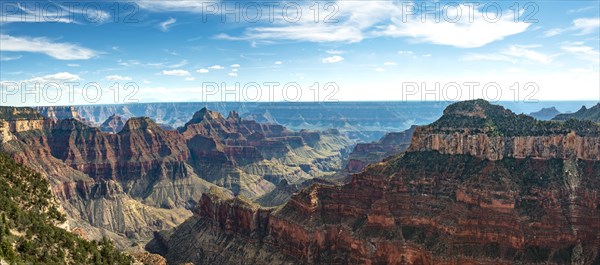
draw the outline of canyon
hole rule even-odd
[[[203,194],[189,219],[174,229],[159,232],[146,247],[149,251],[163,255],[171,265],[190,261],[196,264],[236,264],[242,261],[257,264],[594,264],[600,263],[600,149],[597,144],[600,139],[600,125],[589,121],[545,122],[523,115],[517,115],[508,110],[481,100],[451,104],[439,120],[429,125],[416,128],[407,151],[365,167],[360,173],[353,174],[347,184],[314,183],[294,194],[286,204],[273,208],[264,208],[242,197],[216,192]]]
[[[391,132],[383,130],[358,137],[353,130],[359,127],[337,126],[343,129],[293,130],[246,110],[246,116],[231,110],[226,116],[203,107],[173,129],[172,123],[126,113],[123,105],[118,113],[107,114],[115,109],[94,106],[86,111],[102,110],[104,114],[81,114],[78,107],[0,108],[0,151],[44,176],[60,211],[67,220],[60,226],[85,239],[96,240],[106,237],[144,264],[179,264],[189,262],[196,264],[539,264],[598,264],[600,258],[600,124],[588,119],[567,119],[563,121],[540,121],[482,100],[449,104],[438,119],[425,126],[413,126],[405,131]],[[379,134],[383,135],[379,140],[355,144],[354,139],[369,139]],[[106,120],[96,119],[106,113]]]
[[[143,103],[111,105],[53,106],[36,107],[35,109],[44,116],[54,119],[65,119],[72,118],[79,119],[87,123],[99,126],[114,115],[127,119],[133,117],[149,117],[157,123],[175,128],[183,126],[190,120],[196,111],[205,108],[222,113],[228,113],[234,109],[243,118],[261,123],[280,124],[291,130],[298,131],[304,129],[323,131],[330,129],[335,129],[345,134],[353,140],[364,142],[376,141],[387,133],[404,131],[415,124],[427,124],[432,122],[441,115],[444,108],[449,103],[441,102],[430,103],[424,102],[179,102],[175,103]],[[360,111],[356,110],[357,103],[361,106]]]
[[[343,172],[352,173],[357,173],[363,170],[368,164],[379,162],[386,158],[403,152],[409,147],[415,130],[416,130],[417,126],[411,126],[410,129],[400,132],[394,132],[388,133],[383,137],[377,141],[366,143],[357,143],[347,159],[347,162]]]
[[[276,193],[280,182],[296,184],[318,177],[326,177],[338,171],[353,142],[336,130],[320,131],[291,131],[280,125],[259,123],[243,119],[234,111],[226,118],[219,113],[204,108],[194,114],[191,120],[177,130],[170,130],[146,117],[130,117],[126,119],[112,115],[103,128],[93,127],[75,111],[65,111],[46,116],[31,108],[0,107],[0,149],[12,158],[45,176],[49,181],[51,189],[67,216],[70,229],[80,230],[85,238],[96,239],[106,236],[114,240],[118,247],[123,249],[144,243],[157,231],[172,228],[186,220],[202,194],[210,191],[239,196],[258,201],[263,195]],[[62,119],[56,117],[65,114],[72,118]],[[261,202],[273,203],[263,197]]]

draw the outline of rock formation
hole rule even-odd
[[[560,114],[553,118],[553,120],[562,120],[562,121],[571,119],[586,120],[596,122],[600,122],[600,103],[599,103],[594,106],[588,109],[584,106],[578,111],[574,113],[566,114]]]
[[[382,162],[370,165],[363,172],[354,175],[349,183],[342,186],[315,184],[298,192],[283,207],[263,209],[244,199],[220,194],[204,195],[194,211],[194,216],[172,231],[159,233],[146,248],[166,257],[169,263],[193,262],[197,264],[228,264],[246,261],[255,264],[594,264],[600,263],[600,150],[598,146],[600,126],[587,122],[540,122],[523,115],[516,115],[503,108],[478,100],[457,103],[449,106],[440,120],[428,126],[417,128],[408,151]]]
[[[289,129],[298,131],[303,129],[318,130],[336,129],[343,133],[348,135],[351,139],[366,142],[376,141],[389,132],[397,132],[405,130],[413,124],[426,124],[432,122],[440,116],[447,103],[424,103],[372,102],[360,102],[360,111],[357,111],[357,102],[333,102],[329,103],[303,102],[292,103],[286,102],[181,102],[177,103],[142,103],[115,105],[82,105],[73,107],[79,116],[97,127],[113,115],[117,115],[126,119],[143,116],[149,117],[159,124],[169,125],[174,128],[181,127],[191,119],[195,112],[204,107],[226,114],[233,110],[237,111],[240,117],[261,123],[280,124]],[[54,111],[49,111],[49,107],[39,107],[40,112],[59,119],[76,118],[68,115],[57,115],[59,108],[67,109],[71,107],[51,107]],[[65,114],[69,111],[59,111]]]
[[[576,158],[586,160],[600,160],[600,147],[598,125],[591,122],[572,120],[564,124],[553,122],[538,121],[531,117],[524,115],[516,115],[509,110],[480,100],[466,102],[449,106],[444,112],[444,116],[429,126],[417,128],[409,151],[421,151],[434,150],[446,154],[466,154],[478,157],[483,159],[500,160],[506,157],[519,158],[525,158],[529,157],[543,159],[557,158],[562,159]]]
[[[110,116],[107,120],[100,125],[99,128],[102,132],[116,133],[120,132],[125,125],[127,121],[128,120],[118,115],[114,114],[114,115]]]
[[[226,193],[230,192],[256,200],[275,189],[277,184],[284,179],[290,183],[297,183],[320,176],[326,176],[340,169],[342,159],[351,143],[346,137],[336,131],[316,132],[293,132],[280,125],[269,125],[241,119],[234,111],[226,119],[216,112],[204,109],[196,113],[193,119],[179,130],[167,130],[147,117],[129,118],[120,129],[107,134],[76,119],[52,119],[44,117],[31,108],[0,107],[0,150],[9,154],[16,160],[44,174],[49,180],[54,196],[62,202],[73,227],[83,227],[88,237],[95,240],[105,234],[116,240],[120,247],[129,246],[130,240],[143,242],[151,237],[154,231],[167,229],[176,226],[192,215],[189,209],[193,209],[203,193],[211,189]],[[114,116],[112,121],[120,119]]]
[[[345,171],[349,173],[356,173],[361,171],[369,164],[378,162],[387,157],[398,154],[406,150],[410,145],[416,126],[412,126],[411,128],[405,131],[388,133],[378,141],[369,143],[358,143],[350,154],[347,160],[348,160],[345,167]]]
[[[540,110],[539,111],[530,113],[529,115],[539,120],[550,120],[554,118],[556,116],[562,113],[559,111],[554,107],[550,107],[548,108],[543,108]]]

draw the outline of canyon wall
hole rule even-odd
[[[470,101],[452,104],[440,120],[415,132],[411,148],[406,152],[366,167],[361,173],[353,175],[349,183],[339,186],[316,183],[294,194],[286,204],[278,208],[263,209],[239,198],[217,195],[203,196],[192,217],[176,229],[157,235],[147,248],[165,256],[171,265],[187,261],[205,265],[206,257],[217,264],[248,259],[257,264],[556,264],[600,264],[600,162],[594,145],[578,147],[581,143],[594,143],[600,127],[592,123],[524,123],[523,117],[483,101]],[[485,139],[515,139],[519,147],[488,151]],[[523,139],[529,139],[540,146],[527,146]],[[185,242],[196,238],[193,245]],[[478,140],[460,140],[464,137]],[[214,253],[226,253],[225,257]]]
[[[450,134],[446,133],[436,133],[435,130],[428,127],[420,127],[415,132],[414,137],[409,149],[411,151],[419,151],[434,150],[446,154],[466,154],[490,160],[500,160],[506,157],[517,158],[533,157],[534,158],[545,159],[556,158],[565,159],[574,158],[586,160],[600,160],[600,137],[588,136],[579,136],[575,131],[562,135],[534,136],[514,136],[510,137],[498,136],[490,136],[486,134],[472,134],[467,128],[463,131],[457,131]]]
[[[46,118],[30,108],[0,107],[0,133],[1,151],[8,153],[17,161],[43,173],[51,183],[53,193],[62,203],[74,227],[84,228],[91,240],[108,234],[122,247],[149,239],[154,231],[172,228],[191,216],[191,211],[204,193],[211,189],[220,189],[222,193],[232,193],[258,200],[261,196],[277,190],[277,184],[282,180],[291,183],[297,183],[338,170],[345,151],[352,143],[343,135],[335,131],[317,132],[293,132],[280,125],[268,125],[242,119],[233,111],[227,119],[218,113],[204,109],[200,111],[180,131],[167,129],[148,118],[131,117],[126,120],[113,116],[106,126],[114,131],[107,133],[89,125],[77,118],[61,119]],[[72,113],[49,108],[46,112],[55,117]],[[125,122],[120,130],[116,130],[121,122]]]

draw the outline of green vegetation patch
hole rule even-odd
[[[116,250],[111,241],[104,239],[99,242],[93,241],[87,241],[55,225],[65,222],[65,216],[60,213],[53,202],[48,182],[40,175],[20,165],[3,153],[0,153],[0,259],[12,264],[132,264],[132,258]]]

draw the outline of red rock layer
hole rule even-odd
[[[600,137],[584,136],[579,136],[574,132],[564,135],[536,136],[515,136],[511,137],[497,136],[491,136],[484,134],[473,134],[467,129],[450,133],[435,133],[430,127],[420,127],[415,132],[414,138],[409,150],[414,151],[419,151],[434,150],[446,154],[466,154],[485,159],[498,160],[508,157],[517,158],[533,157],[542,159],[557,158],[565,159],[573,157],[580,159],[591,160],[600,160]]]
[[[315,185],[296,194],[283,208],[270,212],[235,199],[220,199],[214,196],[204,196],[195,212],[198,217],[214,225],[215,230],[253,241],[258,240],[276,252],[293,257],[297,262],[312,264],[511,264],[515,262],[559,264],[581,261],[584,265],[600,261],[600,163],[588,161],[563,162],[559,160],[509,159],[501,161],[488,161],[466,156],[451,156],[430,152],[405,154],[391,161],[367,168],[365,172],[355,176],[349,184],[340,187]],[[446,161],[430,168],[420,162]],[[524,169],[519,173],[504,172],[510,168]]]

